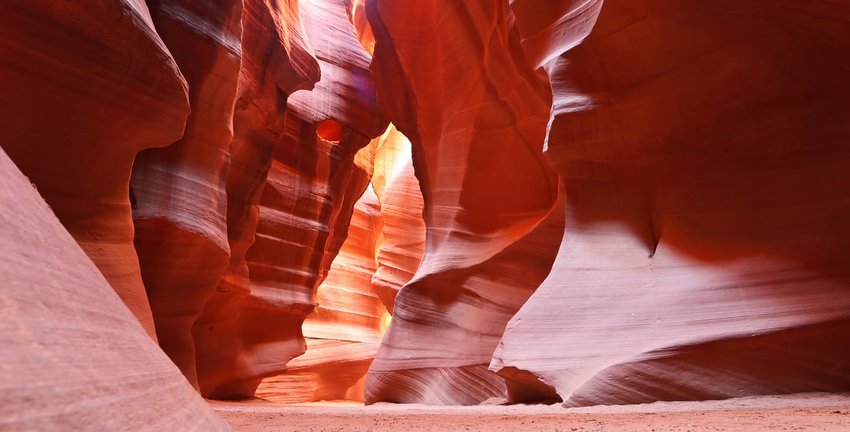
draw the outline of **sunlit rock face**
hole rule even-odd
[[[229,430],[182,377],[180,372],[157,346],[85,253],[64,228],[37,191],[1,149],[0,152],[0,241],[3,246],[0,256],[0,296],[3,300],[3,312],[0,316],[0,423],[1,430],[88,430],[92,429],[154,431],[162,430],[215,431]]]
[[[490,368],[515,379],[514,401],[560,396],[568,405],[619,404],[671,400],[712,399],[759,394],[850,389],[850,369],[847,365],[850,315],[850,276],[845,257],[850,241],[850,175],[850,118],[843,107],[850,94],[847,83],[850,7],[829,1],[782,1],[697,2],[605,1],[595,27],[585,41],[548,64],[556,106],[546,154],[566,184],[567,229],[552,273],[508,325]]]
[[[370,185],[356,203],[348,230],[348,235],[330,269],[327,277],[318,288],[316,297],[317,307],[305,320],[302,329],[306,342],[306,352],[288,363],[286,373],[266,380],[258,389],[257,396],[269,400],[285,402],[303,402],[325,400],[363,400],[363,383],[366,372],[376,352],[382,336],[380,328],[386,309],[372,289],[371,280],[377,266],[376,251],[381,233],[381,218],[378,199]]]
[[[262,378],[284,372],[287,361],[305,352],[305,343],[301,330],[302,321],[315,307],[315,291],[326,275],[345,238],[355,203],[367,187],[371,174],[371,162],[362,167],[355,164],[355,153],[383,132],[388,124],[377,104],[375,92],[368,69],[370,58],[358,41],[343,1],[305,0],[299,3],[305,38],[318,61],[322,76],[311,92],[294,92],[286,100],[286,111],[270,154],[271,159],[261,192],[258,196],[255,241],[244,251],[249,277],[247,293],[235,294],[241,298],[234,320],[237,349],[214,365],[207,365],[212,380],[204,392],[215,397],[251,396]],[[213,332],[204,336],[208,340],[209,352],[214,350],[216,325],[198,322],[194,333]]]
[[[410,142],[391,125],[384,134],[359,151],[354,163],[372,173],[371,182],[355,206],[347,236],[324,281],[317,289],[317,307],[305,320],[302,328],[306,341],[306,353],[288,362],[286,373],[265,379],[257,391],[257,396],[267,400],[290,403],[329,400],[363,401],[366,372],[374,357],[391,318],[387,308],[391,308],[398,289],[412,277],[419,263],[424,243],[425,231],[421,213],[422,200],[412,168]]]
[[[152,315],[141,277],[133,237],[129,188],[131,168],[137,153],[146,148],[170,145],[181,137],[189,110],[186,83],[167,48],[156,32],[145,2],[118,0],[101,1],[84,7],[72,2],[11,0],[0,3],[0,123],[3,131],[2,147],[36,186],[67,229],[72,234],[151,336],[155,337]]]
[[[370,55],[374,53],[375,39],[366,14],[366,0],[346,0],[345,2],[348,8],[350,20],[355,28],[359,41],[366,51],[370,53]]]
[[[533,70],[524,54],[506,2],[493,0],[465,2],[366,1],[366,11],[376,40],[373,67],[382,101],[394,124],[413,143],[413,158],[424,201],[423,215],[427,230],[424,257],[413,279],[401,289],[393,307],[393,322],[370,369],[366,387],[366,403],[382,401],[445,404],[470,404],[505,395],[504,381],[486,368],[507,321],[546,275],[558,248],[551,235],[562,232],[560,212],[551,213],[559,192],[556,176],[548,169],[541,152],[549,115],[551,96],[545,73]]]
[[[403,285],[410,281],[420,264],[424,250],[425,238],[425,225],[422,214],[424,204],[418,181],[415,176],[412,163],[411,142],[392,125],[380,139],[375,156],[372,185],[379,201],[382,224],[379,245],[376,254],[377,267],[371,280],[373,291],[378,295],[388,312],[392,314],[396,296]]]
[[[237,377],[248,372],[250,366],[243,361],[240,324],[240,313],[242,302],[249,292],[248,267],[244,256],[254,241],[259,215],[259,201],[265,185],[275,146],[282,145],[281,135],[285,132],[284,118],[287,96],[298,90],[311,89],[320,76],[320,70],[302,28],[297,0],[271,2],[260,0],[246,0],[243,7],[242,20],[242,57],[233,122],[234,136],[230,144],[231,161],[227,174],[227,234],[231,254],[228,266],[217,288],[210,297],[193,329],[200,390],[207,396],[229,396],[238,391],[227,387]]]
[[[158,32],[174,57],[188,83],[191,110],[182,139],[165,148],[144,150],[136,159],[131,182],[136,245],[145,286],[153,313],[160,346],[181,369],[190,382],[197,386],[194,343],[191,330],[209,296],[218,284],[229,260],[226,219],[226,171],[230,161],[230,145],[233,134],[233,110],[241,58],[241,22],[242,2],[234,0],[199,2],[192,0],[149,0],[151,14]]]

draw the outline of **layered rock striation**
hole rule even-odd
[[[85,8],[68,2],[11,0],[0,4],[0,123],[4,132],[3,148],[35,185],[67,229],[79,243],[151,336],[155,337],[153,320],[133,243],[134,231],[131,215],[130,174],[137,153],[147,148],[168,146],[182,137],[189,109],[186,83],[171,54],[156,31],[145,2],[121,0],[102,1]]]
[[[326,400],[363,400],[363,383],[368,368],[381,341],[381,323],[387,313],[381,301],[372,289],[371,280],[377,267],[376,252],[381,233],[381,217],[378,199],[370,185],[355,205],[347,236],[325,279],[317,289],[315,310],[304,320],[302,331],[306,341],[306,353],[288,362],[286,373],[265,380],[258,390],[257,396],[268,400],[286,402],[304,402]]]
[[[850,140],[850,120],[840,107],[850,94],[846,81],[850,7],[825,1],[745,2],[606,1],[589,37],[547,65],[555,95],[554,115],[546,154],[566,183],[567,229],[552,273],[510,322],[490,366],[515,380],[514,402],[558,396],[568,405],[619,404],[672,400],[718,399],[758,394],[845,390],[850,387],[847,334],[850,275],[844,262],[850,233],[844,221],[850,211]]]
[[[506,2],[483,0],[470,2],[432,1],[428,2],[366,1],[366,10],[376,40],[373,67],[381,99],[394,124],[412,141],[414,165],[424,201],[423,219],[427,228],[424,256],[415,276],[400,290],[393,307],[393,322],[369,371],[366,389],[366,403],[381,401],[444,404],[471,404],[506,395],[503,380],[486,369],[506,322],[544,278],[558,249],[550,234],[561,232],[562,218],[557,211],[548,218],[558,196],[557,178],[544,161],[541,151],[549,117],[550,91],[544,74],[530,67]]]
[[[518,402],[561,400],[568,406],[727,398],[748,395],[849,390],[850,271],[845,263],[850,239],[850,117],[846,114],[850,7],[839,1],[509,0],[102,0],[83,7],[73,2],[8,0],[0,4],[0,122],[4,135],[0,157],[0,276],[4,300],[0,424],[12,429],[86,428],[223,429],[191,388],[210,398],[236,398],[260,395],[280,401],[339,399],[437,404],[476,404],[495,398]]]
[[[139,258],[144,284],[150,301],[160,345],[195,387],[197,383],[192,326],[224,273],[229,257],[226,221],[226,173],[230,160],[230,145],[233,134],[233,110],[241,59],[241,1],[223,0],[201,3],[189,0],[150,0],[149,5],[158,32],[174,57],[189,85],[189,100],[192,108],[182,139],[165,148],[145,150],[137,156],[133,169],[130,192],[133,199],[134,241]]]
[[[304,33],[321,71],[321,78],[311,92],[296,92],[285,99],[286,110],[271,148],[268,168],[257,205],[256,240],[249,246],[242,242],[249,277],[247,290],[235,295],[240,299],[233,323],[236,330],[229,333],[236,341],[230,342],[227,355],[204,367],[212,380],[209,385],[202,384],[205,394],[216,397],[251,396],[262,379],[285,371],[287,362],[306,350],[300,324],[315,306],[315,292],[325,277],[345,238],[355,203],[369,184],[372,163],[355,165],[355,154],[386,129],[387,122],[378,105],[368,66],[370,57],[359,43],[343,1],[303,0],[299,4]],[[203,318],[194,332],[207,340],[212,351],[219,338]]]
[[[376,254],[377,267],[371,279],[372,290],[378,295],[388,312],[392,314],[396,297],[402,286],[412,279],[421,262],[425,244],[425,225],[422,214],[424,204],[418,180],[416,179],[412,163],[412,148],[409,140],[392,125],[379,140],[376,151],[372,181],[372,185],[380,204],[381,227],[380,240]]]
[[[82,249],[68,233],[36,190],[1,149],[0,152],[0,242],[4,246],[0,258],[0,296],[3,300],[0,329],[0,430],[88,430],[97,429],[155,431],[159,430],[220,431],[230,430],[182,377],[180,372],[161,351]]]
[[[320,78],[320,69],[301,25],[299,5],[296,0],[281,1],[245,0],[242,14],[242,57],[233,122],[234,136],[230,144],[231,161],[227,176],[227,230],[230,258],[227,268],[217,288],[211,295],[193,329],[200,389],[204,395],[224,397],[238,394],[243,390],[227,388],[234,378],[250,368],[242,356],[241,321],[241,304],[250,291],[246,253],[254,242],[259,215],[259,204],[276,145],[281,145],[285,126],[284,119],[288,95],[299,90],[310,90]]]

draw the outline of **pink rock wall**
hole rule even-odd
[[[546,154],[566,182],[567,229],[552,274],[509,323],[490,368],[521,377],[515,401],[547,397],[555,393],[569,405],[617,404],[672,400],[713,399],[760,394],[849,389],[847,327],[850,279],[843,257],[850,241],[850,231],[844,221],[850,209],[849,140],[850,122],[841,109],[850,92],[846,84],[848,29],[843,23],[850,14],[848,6],[823,1],[739,2],[606,1],[594,29],[585,41],[548,65],[555,94],[555,113]]]
[[[847,341],[850,231],[845,222],[850,211],[850,121],[846,112],[850,6],[827,0],[759,0],[686,2],[670,0],[209,0],[103,0],[83,8],[72,2],[7,0],[0,5],[0,117],[4,151],[35,186],[102,275],[73,246],[10,162],[0,156],[1,200],[0,233],[10,246],[0,259],[13,307],[2,316],[7,415],[0,417],[12,429],[42,429],[66,420],[69,412],[119,430],[140,419],[144,427],[221,428],[107,289],[107,282],[202,395],[218,398],[250,397],[268,376],[260,394],[280,400],[344,399],[439,404],[475,404],[499,397],[514,402],[562,400],[569,406],[721,398],[759,394],[850,390]],[[132,415],[119,405],[120,398],[145,407]],[[386,310],[394,316],[378,349]],[[24,383],[29,375],[53,388]],[[81,387],[82,404],[69,395]]]
[[[0,243],[4,246],[0,255],[0,295],[3,299],[3,312],[0,316],[0,357],[3,361],[0,371],[0,430],[88,430],[97,429],[151,431],[166,430],[197,431],[226,431],[230,428],[220,420],[182,377],[179,371],[156,345],[86,254],[64,228],[35,188],[0,149]]]

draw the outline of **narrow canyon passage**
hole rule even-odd
[[[99,0],[86,4],[48,0],[0,1],[0,406],[0,431],[309,430],[850,430],[850,110],[850,0]]]

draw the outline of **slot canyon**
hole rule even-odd
[[[0,431],[587,431],[850,430],[850,0],[14,0],[1,0],[0,19]]]

